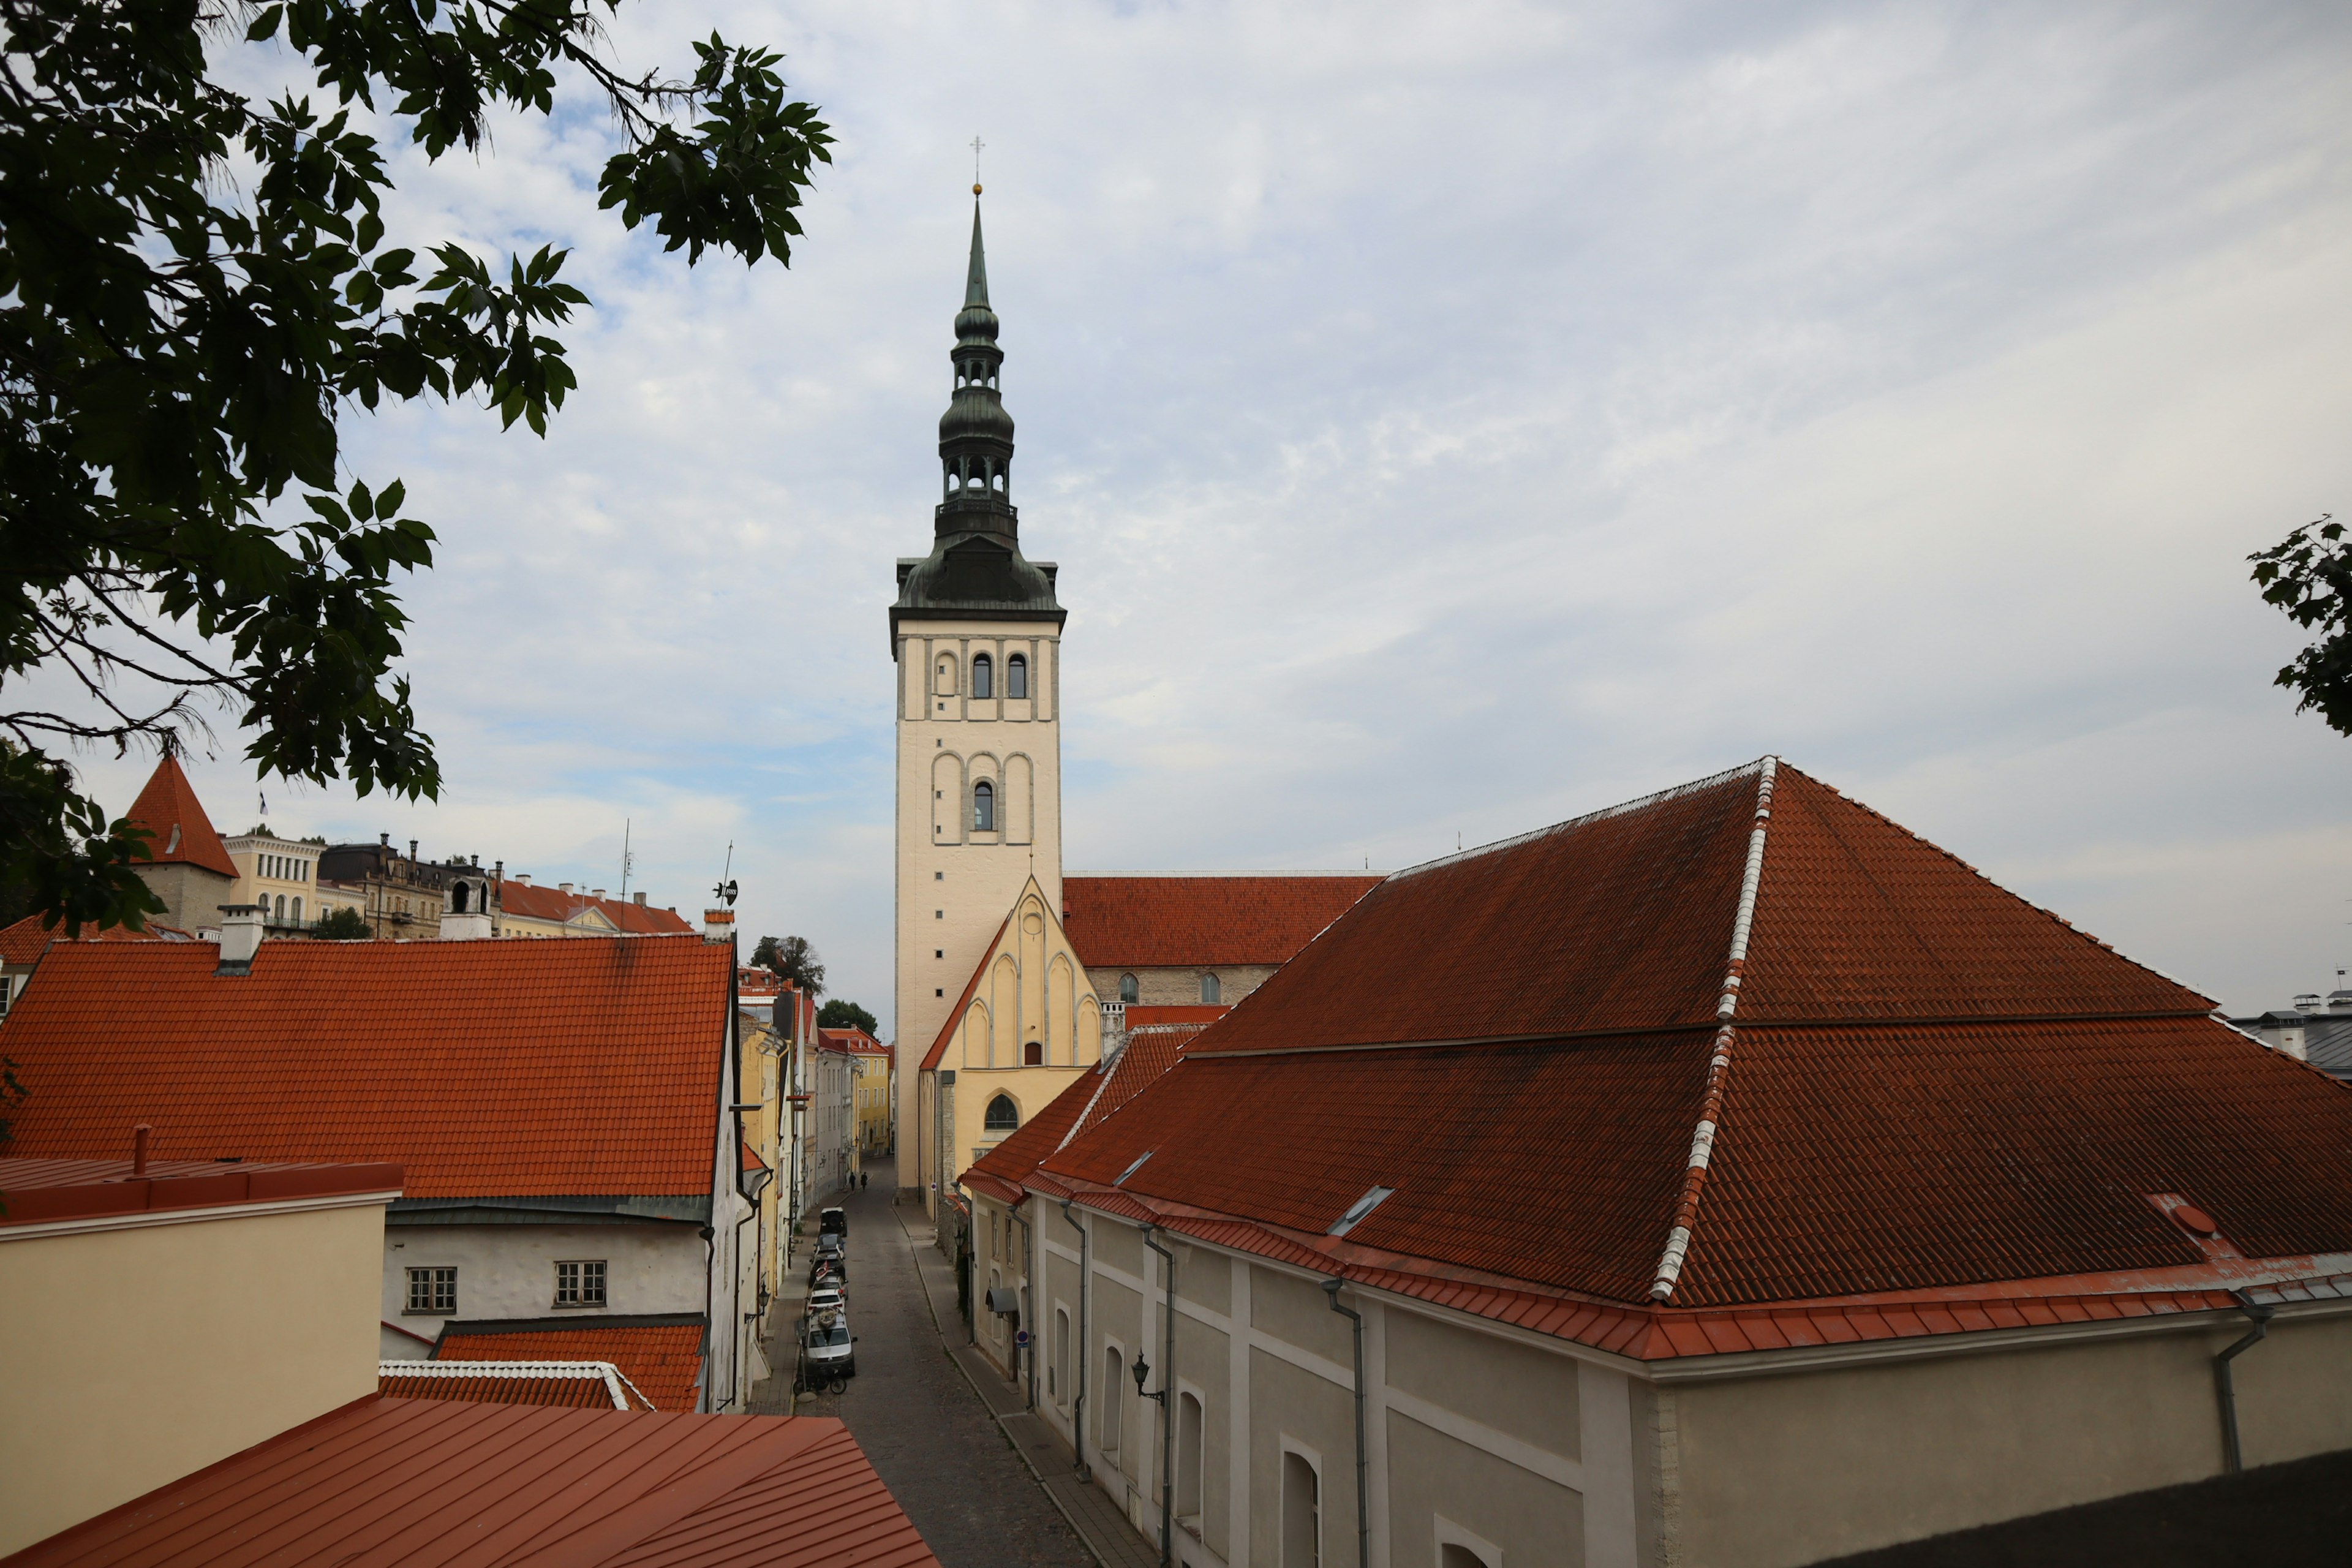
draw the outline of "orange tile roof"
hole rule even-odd
[[[892,1047],[883,1044],[858,1027],[836,1028],[820,1026],[816,1032],[820,1041],[856,1055],[887,1056],[892,1054]]]
[[[150,1160],[142,1173],[128,1159],[51,1159],[4,1158],[0,1165],[0,1228],[101,1217],[222,1208],[308,1198],[367,1194],[398,1195],[404,1178],[399,1165],[383,1163],[258,1163],[226,1165],[215,1162]]]
[[[387,1396],[591,1409],[651,1409],[650,1402],[632,1397],[626,1381],[618,1384],[618,1397],[602,1372],[606,1363],[589,1362],[480,1362],[442,1372],[439,1363],[429,1361],[380,1363],[379,1393]]]
[[[561,889],[503,879],[499,884],[499,909],[501,913],[566,923],[585,910],[596,910],[622,933],[635,935],[693,933],[697,929],[674,910],[640,904],[632,900],[599,899],[583,891],[566,892]]]
[[[1383,879],[1374,874],[1239,874],[1147,876],[1072,873],[1063,879],[1064,926],[1072,944],[1088,967],[1196,967],[1207,964],[1282,964]]]
[[[549,1323],[546,1320],[519,1320],[509,1323],[452,1322],[444,1329],[431,1358],[435,1362],[603,1362],[612,1363],[658,1411],[694,1411],[702,1362],[703,1325],[698,1318],[683,1314],[650,1321],[597,1318]]]
[[[625,942],[263,942],[247,975],[217,975],[215,943],[76,943],[56,946],[0,1029],[0,1048],[34,1092],[14,1114],[13,1154],[68,1157],[118,1152],[132,1123],[151,1122],[157,1158],[294,1160],[322,1152],[405,1165],[409,1198],[554,1194],[705,1195],[712,1190],[730,967],[729,949],[686,936]]]
[[[165,753],[125,816],[131,823],[149,829],[150,864],[186,863],[234,879],[237,871],[174,755]]]
[[[369,1396],[29,1547],[9,1561],[16,1568],[118,1568],[195,1562],[212,1568],[325,1568],[359,1562],[400,1563],[412,1568],[509,1568],[551,1561],[580,1568],[930,1568],[938,1563],[844,1426],[834,1419],[625,1412]]]
[[[139,931],[118,926],[100,929],[85,925],[78,937],[68,939],[63,923],[45,929],[42,915],[30,915],[0,930],[0,963],[19,967],[35,963],[51,942],[73,940],[87,942],[153,942],[194,940],[192,934],[179,928],[152,922]]]
[[[1231,1004],[1189,1005],[1160,1005],[1130,1004],[1125,1009],[1126,1026],[1130,1031],[1158,1026],[1183,1025],[1202,1027],[1231,1011]]]
[[[2035,1309],[2095,1316],[2227,1306],[2226,1288],[2352,1269],[2352,1089],[2209,1018],[2207,999],[2129,961],[1805,774],[1756,766],[1392,878],[1188,1047],[1116,1114],[1091,1120],[1024,1180],[1031,1186],[1216,1232],[1234,1245],[1397,1286],[1638,1354],[1692,1354],[1703,1341],[1945,1331],[1946,1310],[1853,1305],[2011,1289],[2050,1301],[2130,1297],[2136,1305]],[[2183,1198],[2215,1218],[2221,1239],[2194,1237],[2165,1207]],[[1341,1239],[1327,1232],[1375,1185],[1393,1192]]]

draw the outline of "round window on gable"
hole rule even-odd
[[[1007,1133],[1017,1129],[1021,1121],[1017,1108],[1008,1094],[998,1093],[989,1103],[984,1113],[984,1131],[991,1133]]]

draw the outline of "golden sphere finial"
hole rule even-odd
[[[975,183],[972,188],[972,193],[976,197],[982,194],[982,187],[979,183]]]

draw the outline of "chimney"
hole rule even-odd
[[[568,895],[572,892],[574,884],[567,881],[558,884],[560,891]]]
[[[145,1175],[148,1170],[150,1142],[152,1128],[150,1123],[135,1124],[132,1171],[132,1175]]]
[[[634,902],[640,907],[646,906],[647,894],[641,889],[634,895]]]
[[[418,848],[418,840],[412,839],[408,841],[408,859],[413,862],[417,859]]]
[[[593,889],[588,896],[600,900],[604,900],[606,896],[606,890],[602,889]]]
[[[706,942],[720,943],[732,942],[734,934],[734,915],[730,910],[719,909],[705,910],[703,933]]]
[[[390,841],[388,832],[383,832],[379,835],[380,847],[389,847]]]
[[[216,973],[247,973],[264,937],[260,906],[256,904],[217,906],[224,917],[219,936],[219,961]]]
[[[488,940],[494,936],[491,915],[486,910],[474,910],[461,913],[445,913],[442,917],[439,929],[441,940]]]

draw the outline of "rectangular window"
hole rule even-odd
[[[457,1312],[457,1268],[453,1267],[410,1268],[406,1270],[407,1287],[406,1312],[414,1314],[453,1315]]]
[[[559,1307],[602,1307],[606,1305],[606,1263],[603,1260],[561,1261],[556,1263],[556,1286],[555,1305]]]

